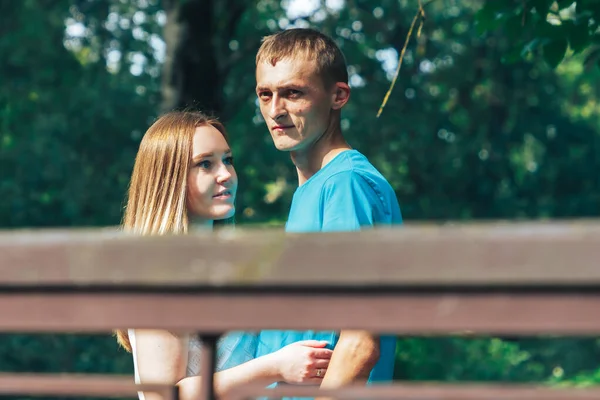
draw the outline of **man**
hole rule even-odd
[[[394,191],[386,180],[362,154],[351,148],[344,138],[341,128],[341,110],[349,99],[350,93],[346,63],[343,54],[331,38],[312,29],[290,29],[265,38],[256,56],[256,90],[262,115],[278,150],[289,152],[298,174],[299,187],[295,191],[286,227],[289,232],[350,231],[382,224],[398,224],[402,222],[401,213]],[[333,388],[355,382],[392,380],[396,342],[394,337],[379,337],[363,331],[342,331],[339,335],[335,332],[262,331],[259,336],[257,356],[267,354],[296,341],[311,339],[328,341],[335,350],[321,384],[321,388]],[[327,305],[323,304],[323,312],[327,313]],[[322,375],[322,371],[316,370],[317,376]]]

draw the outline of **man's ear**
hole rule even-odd
[[[348,101],[350,96],[350,88],[348,84],[341,82],[336,82],[334,91],[333,95],[333,100],[332,109],[337,110],[341,109]]]

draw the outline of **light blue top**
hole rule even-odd
[[[347,150],[338,155],[295,191],[285,231],[292,232],[353,231],[379,225],[402,224],[402,218],[399,205],[392,187],[368,160],[365,156],[355,150]],[[312,339],[328,341],[333,349],[339,338],[339,333],[331,331],[324,332],[306,331],[286,331],[264,330],[260,333],[256,357],[268,354],[296,341]],[[395,336],[382,336],[380,346],[380,358],[370,375],[369,382],[392,381],[393,375],[396,341]]]
[[[232,368],[254,359],[258,341],[258,333],[239,331],[231,331],[223,335],[217,342],[216,355],[216,362],[215,369],[217,372]]]

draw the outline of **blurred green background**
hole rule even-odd
[[[254,56],[263,35],[293,26],[318,28],[334,37],[347,55],[353,96],[343,113],[342,125],[351,144],[369,157],[395,187],[406,222],[597,217],[600,212],[600,49],[600,1],[435,0],[423,2],[426,18],[419,38],[411,37],[396,85],[380,118],[375,117],[398,65],[398,58],[420,2],[405,0],[1,0],[0,5],[0,228],[107,226],[120,224],[129,177],[141,136],[159,112],[189,105],[217,113],[229,129],[240,182],[237,223],[282,226],[296,185],[295,171],[286,154],[276,152],[258,111],[254,89]],[[455,336],[402,338],[397,351],[396,379],[419,380],[535,381],[556,384],[588,384],[600,381],[600,343],[597,338],[484,338]],[[131,357],[108,335],[0,335],[0,371],[132,373]]]

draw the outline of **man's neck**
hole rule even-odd
[[[327,132],[318,140],[305,150],[291,152],[291,157],[293,162],[297,169],[299,186],[303,184],[338,155],[340,153],[351,148],[344,139],[339,128],[333,131]]]

